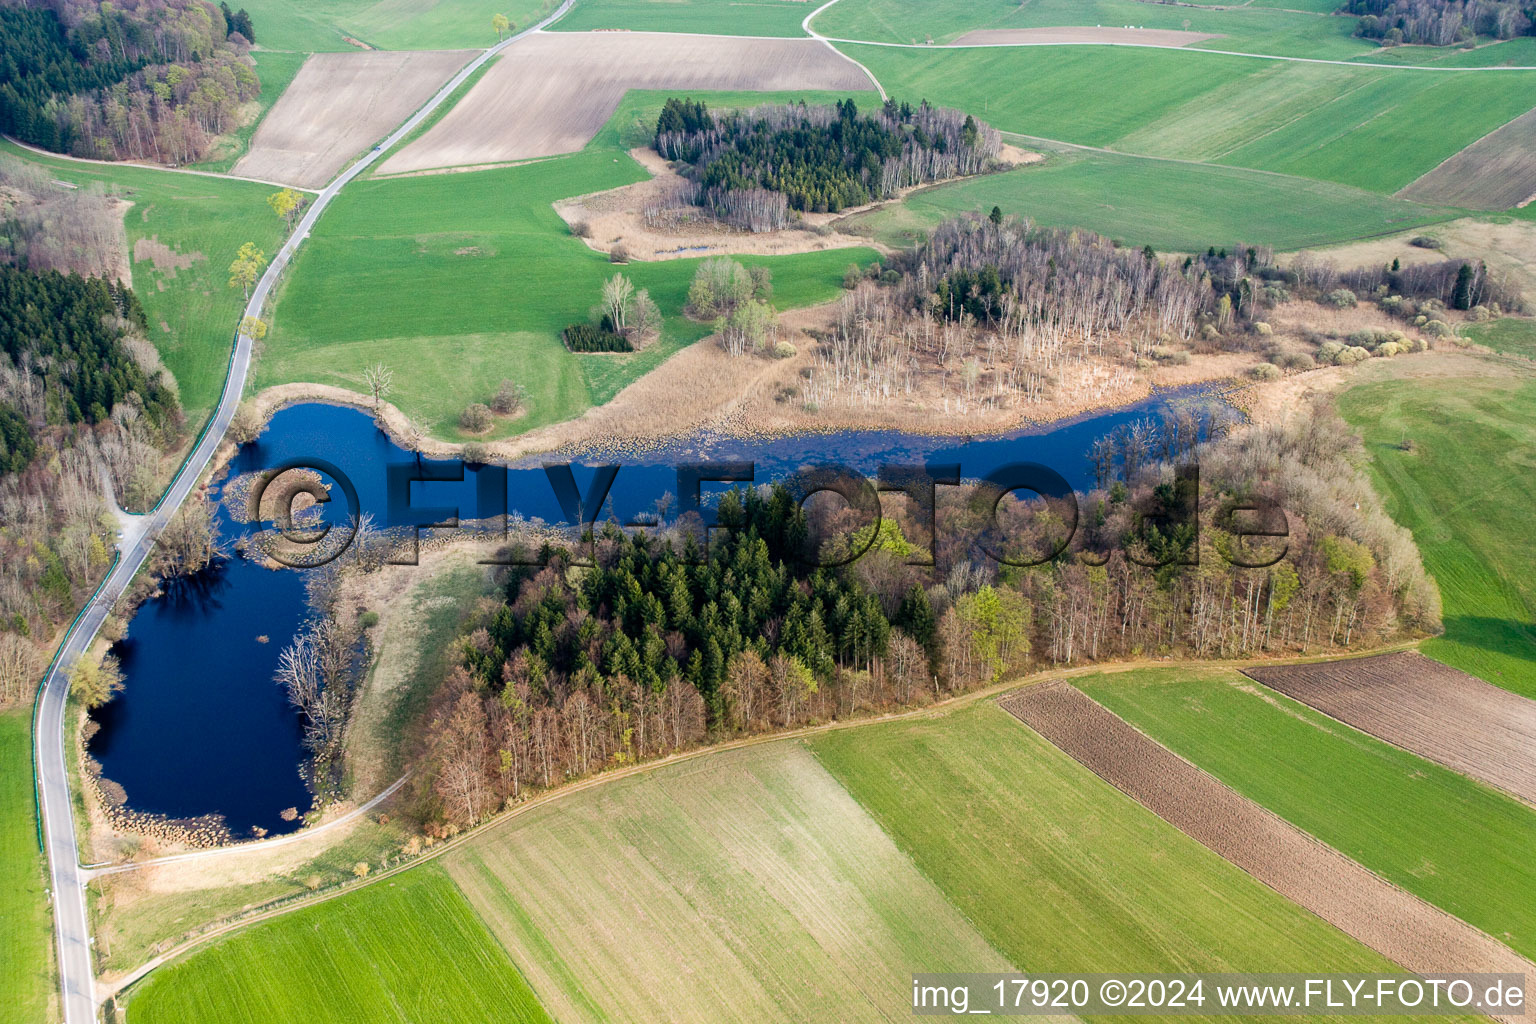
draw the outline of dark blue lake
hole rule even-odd
[[[307,619],[303,570],[272,570],[233,553],[196,577],[168,585],[165,594],[142,605],[117,649],[125,677],[125,691],[96,715],[101,728],[89,746],[107,778],[125,787],[131,809],[181,819],[219,813],[237,838],[258,827],[276,835],[302,825],[281,816],[287,807],[307,812],[313,801],[301,772],[303,757],[299,717],[274,679],[278,656]],[[958,463],[965,478],[980,477],[1007,463],[1043,462],[1080,490],[1094,483],[1086,453],[1094,440],[1131,421],[1155,414],[1187,394],[1167,393],[1130,406],[1001,436],[927,437],[884,431],[746,440],[701,435],[623,462],[603,513],[627,522],[653,509],[658,496],[678,490],[676,466],[683,461],[751,460],[758,483],[782,479],[807,462],[837,461],[871,475],[882,463]],[[360,509],[383,527],[438,522],[455,512],[464,520],[510,513],[554,523],[564,518],[542,464],[562,457],[522,461],[503,471],[417,458],[392,443],[363,411],[337,406],[304,403],[278,412],[258,440],[241,448],[229,476],[272,468],[290,461],[328,464],[352,486]],[[463,478],[408,484],[411,512],[389,514],[390,467],[398,493],[409,476]],[[219,516],[226,549],[256,527],[232,521],[221,506]],[[332,486],[326,518],[341,523],[347,514],[345,488]],[[577,462],[573,479],[584,493],[593,474]],[[705,485],[706,493],[729,485]]]

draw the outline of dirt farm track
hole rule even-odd
[[[1067,683],[1057,680],[1029,688],[1001,702],[1004,708],[1105,780],[1250,875],[1412,972],[1453,971],[1524,973],[1527,979],[1527,1003],[1536,988],[1536,967],[1484,933],[1396,887],[1170,752]]]
[[[771,39],[636,32],[537,33],[512,45],[460,102],[424,135],[383,162],[381,175],[545,157],[580,150],[611,116],[627,89],[811,90],[870,91],[874,84],[856,64],[814,39]]]
[[[1346,724],[1536,804],[1536,703],[1413,652],[1305,665],[1257,667],[1243,670],[1249,677]]]
[[[252,139],[249,152],[234,166],[232,173],[313,188],[324,186],[347,162],[380,139],[425,102],[451,76],[478,52],[464,51],[323,53],[308,58],[287,90],[272,107]]]

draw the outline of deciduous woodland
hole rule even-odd
[[[0,129],[41,148],[85,157],[148,160],[179,165],[204,157],[215,137],[238,126],[241,105],[257,97],[261,87],[246,51],[252,40],[235,29],[251,31],[249,15],[219,9],[204,0],[52,0],[35,7],[18,0],[0,0]]]
[[[1342,14],[1361,15],[1355,34],[1381,41],[1383,45],[1422,44],[1445,46],[1460,42],[1470,42],[1477,36],[1489,36],[1501,40],[1532,33],[1536,20],[1536,5],[1505,0],[1349,0],[1338,12]]]
[[[1230,419],[1193,408],[1126,428],[1098,452],[1103,486],[1076,498],[1076,516],[1062,499],[1006,503],[1001,515],[1012,538],[1007,565],[981,554],[988,504],[964,496],[940,498],[932,546],[937,564],[919,567],[930,544],[928,525],[903,508],[878,525],[847,507],[814,500],[802,510],[782,485],[724,495],[708,552],[697,546],[691,516],[656,534],[626,534],[610,523],[591,538],[592,564],[582,567],[569,551],[545,547],[541,567],[510,570],[502,604],[480,610],[467,625],[456,666],[418,724],[415,812],[432,827],[461,826],[487,816],[531,787],[548,787],[585,772],[737,735],[922,703],[991,682],[1028,667],[1149,656],[1212,657],[1343,650],[1438,628],[1438,600],[1407,533],[1390,522],[1352,461],[1357,443],[1329,409],[1321,408],[1283,428],[1229,428]],[[1285,510],[1287,538],[1237,537],[1231,508],[1261,494]],[[1197,512],[1190,475],[1175,467],[1199,463]]]
[[[833,105],[768,105],[713,116],[704,103],[669,98],[657,122],[654,145],[660,156],[688,164],[687,175],[696,188],[691,200],[727,222],[752,231],[775,231],[788,225],[789,211],[832,212],[895,196],[901,188],[984,171],[1001,151],[1000,135],[989,126],[958,110],[888,101],[875,114],[861,116],[852,98]]]
[[[807,406],[877,406],[922,394],[956,409],[1025,405],[1075,395],[1074,389],[1094,386],[1094,368],[1110,374],[1220,351],[1262,351],[1261,374],[1422,350],[1430,338],[1450,335],[1444,309],[1519,310],[1519,292],[1480,264],[1454,260],[1403,267],[1366,267],[1342,272],[1333,264],[1301,256],[1283,268],[1269,249],[1240,244],[1180,260],[1159,257],[1151,248],[1128,249],[1092,232],[1044,227],[994,211],[990,217],[968,215],[944,221],[924,243],[863,271],[850,267],[836,318],[817,346],[815,363],[800,386]],[[1345,342],[1315,338],[1302,350],[1273,341],[1267,311],[1298,299],[1338,308],[1375,300],[1381,312],[1404,322],[1402,330],[1358,332]]]

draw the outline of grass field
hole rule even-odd
[[[241,0],[251,16],[260,46],[267,49],[312,52],[356,50],[345,38],[352,37],[373,48],[394,50],[484,48],[498,41],[490,20],[495,13],[505,14],[520,31],[557,7],[559,0],[429,0],[420,3],[407,0]]]
[[[244,302],[240,290],[228,288],[228,266],[241,244],[250,240],[269,256],[280,246],[286,228],[265,202],[273,187],[235,180],[130,167],[115,167],[43,157],[0,140],[0,151],[47,168],[52,177],[78,185],[97,180],[134,204],[124,215],[129,247],[143,240],[156,240],[190,262],[189,266],[157,268],[150,259],[135,259],[132,264],[133,286],[149,317],[151,337],[180,386],[182,400],[192,431],[198,430],[217,400],[225,378],[235,331]]]
[[[1506,360],[1499,377],[1472,376],[1435,379],[1432,388],[1417,380],[1378,382],[1353,388],[1340,395],[1339,410],[1365,437],[1372,478],[1394,520],[1409,528],[1443,596],[1445,633],[1423,644],[1423,653],[1523,695],[1536,698],[1536,553],[1522,540],[1536,532],[1536,483],[1530,468],[1536,456],[1536,378]],[[1411,452],[1401,446],[1405,437],[1413,442]]]
[[[1536,72],[1446,74],[1283,62],[1165,50],[1083,46],[945,51],[849,45],[841,48],[870,69],[891,95],[961,107],[1008,131],[1150,155],[1205,160],[1321,179],[1388,194],[1420,176],[1465,146],[1527,110],[1536,85]],[[1010,88],[1000,93],[992,83],[1008,80]]]
[[[904,43],[923,42],[930,35],[935,43],[949,43],[968,31],[980,29],[1015,29],[1062,26],[1132,26],[1151,29],[1172,29],[1217,34],[1223,37],[1198,43],[1194,47],[1291,56],[1349,59],[1378,49],[1374,44],[1352,37],[1355,19],[1326,17],[1293,10],[1275,10],[1261,4],[1206,10],[1187,4],[1161,6],[1127,0],[1032,0],[1024,5],[1012,0],[842,0],[815,19],[812,28],[830,37]],[[1294,8],[1302,5],[1278,1],[1272,6]]]
[[[1536,870],[1527,854],[1536,842],[1536,813],[1516,800],[1424,759],[1360,733],[1229,670],[1169,670],[1106,674],[1073,681],[1078,688],[1168,748],[1240,792],[1406,890],[1476,926],[1528,957],[1536,953]]]
[[[349,895],[250,928],[154,973],[130,998],[130,1019],[137,1024],[184,1024],[191,1021],[218,1021],[227,1024],[329,1024],[333,1022],[430,1022],[476,1024],[492,1020],[526,1024],[545,1024],[550,1021],[505,953],[450,880],[435,867],[425,867]]]
[[[986,213],[996,204],[1009,214],[1028,216],[1042,224],[1085,227],[1137,247],[1147,243],[1160,250],[1193,251],[1239,239],[1287,250],[1366,237],[1455,217],[1458,211],[1437,209],[1329,183],[1235,168],[1096,153],[1056,155],[1044,166],[1032,166],[915,192],[902,203],[851,217],[848,224],[871,232],[883,245],[909,246],[945,217],[964,212]]]
[[[32,777],[31,706],[0,711],[0,819],[5,825],[0,831],[0,965],[0,1020],[22,1022],[49,1020],[55,986],[52,956],[52,934],[43,860],[37,844],[36,815]]]
[[[574,237],[549,205],[556,199],[631,183],[645,174],[635,162],[601,137],[580,154],[521,166],[476,172],[355,182],[337,199],[288,273],[257,375],[257,387],[305,380],[359,389],[362,368],[380,360],[395,369],[394,402],[439,437],[460,438],[456,420],[467,403],[487,401],[503,377],[526,383],[530,393],[529,413],[499,427],[497,437],[565,419],[607,399],[679,348],[709,333],[707,326],[680,317],[697,260],[632,263],[621,271],[650,292],[668,319],[664,336],[641,353],[617,356],[576,356],[566,351],[557,333],[596,304],[601,283],[618,270]],[[773,270],[776,302],[783,309],[827,300],[839,293],[841,273],[850,261],[872,259],[871,251],[833,250],[799,256],[742,258]]]
[[[767,1022],[896,1020],[910,1013],[910,974],[914,971],[998,971],[1010,968],[801,745],[787,742],[729,751],[609,784],[538,809],[448,855],[444,865],[520,965],[551,1016],[563,1021],[658,1021]]]
[[[1536,358],[1536,319],[1507,317],[1482,323],[1468,323],[1461,328],[1461,333],[1470,340],[1502,353]]]
[[[1099,971],[1278,971],[1326,968],[1341,971],[1386,969],[1380,957],[1262,885],[1115,790],[989,701],[944,716],[827,733],[811,741],[818,758],[996,948],[1024,970],[1042,972]]]
[[[576,31],[616,29],[706,34],[779,36],[802,36],[801,22],[816,5],[798,0],[579,0],[571,11],[552,27],[557,30]]]
[[[251,139],[266,114],[296,76],[308,54],[282,51],[256,50],[251,53],[262,89],[256,102],[260,110],[249,123],[221,138],[205,160],[189,165],[196,169],[227,173],[247,150]]]

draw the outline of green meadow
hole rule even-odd
[[[818,758],[990,942],[1022,970],[1044,972],[1144,971],[1281,971],[1314,969],[1373,971],[1389,969],[1379,956],[1256,881],[1116,790],[990,701],[940,716],[823,733],[809,742]]]
[[[1536,90],[1536,71],[1446,73],[1309,64],[1167,50],[1085,46],[944,51],[851,45],[842,48],[870,69],[891,95],[962,107],[1006,131],[1129,152],[1216,162],[1326,180],[1378,192],[1392,193],[1486,133],[1526,111]]]
[[[800,0],[579,0],[572,10],[552,27],[557,30],[580,31],[615,29],[702,34],[776,36],[803,36],[802,21],[818,4]]]
[[[1536,358],[1536,320],[1519,317],[1506,317],[1481,323],[1467,323],[1460,328],[1461,334],[1472,341],[1501,353]]]
[[[1353,37],[1355,19],[1330,17],[1299,9],[1300,3],[1229,5],[1204,10],[1193,4],[1163,5],[1124,0],[1033,0],[1022,5],[1014,0],[841,0],[814,20],[813,29],[829,37],[895,43],[951,43],[968,31],[987,29],[1017,29],[1068,26],[1096,26],[1183,30],[1212,34],[1221,37],[1194,43],[1193,47],[1300,57],[1347,59],[1379,49],[1374,43]],[[1331,5],[1333,0],[1313,0]]]
[[[1435,577],[1442,595],[1444,634],[1421,645],[1425,654],[1525,696],[1536,697],[1536,552],[1522,540],[1536,532],[1536,395],[1536,382],[1523,362],[1502,359],[1488,368],[1501,374],[1439,378],[1429,387],[1424,380],[1387,381],[1356,386],[1340,395],[1338,409],[1364,436],[1372,479],[1393,518],[1411,530],[1427,568]]]
[[[347,41],[348,36],[372,48],[394,50],[486,48],[498,41],[490,20],[496,12],[508,16],[517,31],[528,27],[558,6],[558,0],[435,0],[425,3],[403,0],[242,0],[241,5],[250,13],[260,46],[266,49],[313,52],[357,50],[357,46]]]
[[[46,168],[54,178],[76,185],[101,181],[110,192],[134,204],[124,213],[128,244],[135,254],[131,264],[134,289],[148,313],[151,337],[178,383],[191,430],[199,429],[221,393],[244,299],[240,290],[228,287],[228,267],[240,246],[249,240],[270,257],[280,246],[287,230],[265,201],[273,187],[231,179],[123,166],[111,166],[44,157],[0,140],[0,152]],[[140,245],[141,241],[157,249],[160,265]]]
[[[229,172],[237,160],[247,151],[252,137],[269,110],[290,84],[309,54],[268,50],[253,50],[251,54],[262,89],[257,100],[258,111],[248,124],[222,137],[206,159],[190,166],[196,169],[225,173]]]
[[[361,390],[362,368],[381,361],[395,370],[394,402],[438,437],[461,438],[456,421],[466,404],[489,400],[502,378],[522,382],[529,390],[529,409],[487,436],[503,436],[580,415],[710,330],[681,316],[697,259],[634,262],[620,269],[577,239],[549,205],[555,200],[639,181],[646,174],[619,146],[623,119],[661,100],[642,96],[621,110],[586,151],[522,166],[465,173],[359,181],[348,187],[327,212],[286,276],[255,382],[258,387],[303,380]],[[574,356],[558,339],[561,328],[585,318],[606,278],[621,272],[650,293],[667,319],[663,336],[640,353]],[[837,295],[847,263],[872,259],[874,252],[855,248],[781,257],[741,257],[741,263],[766,266],[773,272],[774,300],[781,310],[826,301]]]
[[[52,953],[52,934],[44,862],[38,846],[32,769],[31,704],[0,712],[0,822],[5,823],[0,830],[0,963],[6,965],[0,975],[0,1018],[16,1022],[49,1020],[55,986]]]
[[[548,1024],[549,1019],[514,965],[453,884],[436,867],[424,867],[374,885],[360,893],[325,902],[246,929],[155,972],[130,994],[130,1019],[137,1024],[184,1024],[198,1020],[225,1024],[340,1024],[432,1021],[436,1024],[481,1024],[493,1020],[515,1024]]]
[[[1492,935],[1527,957],[1536,953],[1536,868],[1528,854],[1536,844],[1536,813],[1520,802],[1457,773],[1354,730],[1230,670],[1162,669],[1095,676],[1074,681],[1078,688],[1168,748],[1388,880]]]
[[[845,229],[867,232],[880,243],[897,248],[915,244],[943,218],[966,212],[987,214],[995,204],[1008,214],[1031,217],[1038,223],[1064,227],[1084,227],[1137,247],[1148,244],[1159,250],[1193,251],[1238,240],[1288,250],[1372,236],[1453,218],[1457,211],[1429,207],[1331,183],[1230,167],[1098,153],[1052,154],[1045,163],[916,191],[903,202],[849,217]]]

